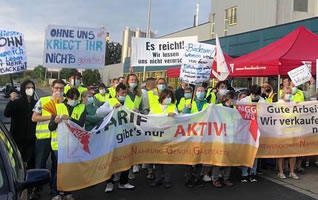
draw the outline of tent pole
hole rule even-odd
[[[281,99],[280,94],[280,75],[279,73],[277,80],[277,99]]]

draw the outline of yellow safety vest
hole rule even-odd
[[[109,105],[112,107],[116,105],[117,104],[121,104],[117,98],[110,98],[109,100],[108,98]]]
[[[97,93],[97,95],[96,93],[94,97],[100,102],[105,102],[110,98],[110,94],[109,93],[105,93],[104,96],[100,93]]]
[[[199,112],[196,101],[194,101],[192,102],[191,113],[195,113]],[[205,110],[208,106],[210,104],[206,103],[203,105],[203,106],[201,111]]]
[[[124,106],[131,110],[135,109],[133,108],[139,109],[141,102],[142,98],[143,97],[139,96],[136,95],[134,100],[133,102],[128,94],[127,93],[125,101]]]
[[[77,88],[80,94],[79,100],[80,98],[81,100],[81,96],[83,92],[87,91],[87,88],[80,86],[77,87]],[[70,89],[72,88],[68,85],[66,86],[65,86],[64,90],[64,94],[66,94],[69,89]]]
[[[0,138],[7,147],[7,149],[9,157],[11,163],[13,168],[16,166],[15,160],[13,156],[13,150],[12,146],[10,142],[4,134],[4,133],[0,131]]]
[[[159,96],[155,94],[153,90],[151,90],[147,92],[148,96],[149,106],[151,107],[152,104],[159,104]]]
[[[71,117],[72,118],[79,121],[80,117],[85,110],[85,105],[83,104],[78,104],[78,105],[74,107]],[[60,103],[56,105],[57,113],[57,115],[65,115],[69,116],[69,114],[66,106],[64,103]],[[58,150],[58,132],[56,131],[54,132],[52,132],[51,143],[51,147],[54,151]]]
[[[112,97],[110,98],[115,98],[116,96],[116,89],[112,87],[111,87],[109,88],[108,88],[110,96]]]
[[[156,104],[150,105],[150,109],[153,115],[154,114],[161,114],[166,113],[166,114],[170,113],[174,113],[176,109],[176,105],[171,103],[171,104],[168,105],[166,110],[164,112],[161,105],[162,104],[157,103],[159,104]]]
[[[270,103],[274,102],[273,101],[273,99],[275,95],[275,93],[272,93],[270,96],[265,99],[265,102]]]
[[[48,127],[50,120],[45,120],[47,121],[41,121],[37,122],[36,129],[36,138],[39,139],[47,139],[51,137],[51,133]],[[51,96],[46,96],[48,97],[44,97],[40,98],[40,99],[42,110],[41,109],[42,114],[40,115],[45,116],[51,116],[51,114],[45,110],[44,111],[43,106],[47,103],[51,101]]]
[[[296,93],[293,95],[291,99],[292,101],[297,103],[298,102],[304,102],[305,101],[303,92],[301,90],[297,89]]]
[[[185,97],[182,97],[180,100],[180,101],[178,105],[178,110],[179,112],[183,112],[187,105],[191,103],[191,99],[193,98],[189,99],[185,99]]]
[[[212,92],[212,88],[209,88],[207,91],[206,95],[206,99],[211,93],[211,97],[209,103],[212,104],[216,104],[216,99],[217,99],[215,94],[216,93]]]

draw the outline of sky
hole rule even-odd
[[[1,9],[0,16],[0,29],[11,30],[22,32],[25,36],[28,66],[32,68],[39,64],[43,64],[43,56],[45,31],[46,25],[65,25],[82,27],[97,28],[104,26],[106,31],[110,33],[110,41],[122,42],[122,33],[125,27],[129,27],[133,29],[138,28],[145,30],[147,22],[148,0],[0,0]],[[192,26],[196,7],[197,0],[152,0],[150,28],[159,36],[178,31]],[[200,6],[199,23],[203,23],[208,21],[211,7],[211,0],[200,0]]]

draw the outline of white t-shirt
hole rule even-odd
[[[239,101],[240,102],[248,103],[253,102],[251,100],[251,96],[248,96],[244,98]],[[259,102],[265,102],[264,98],[260,96],[258,103]]]

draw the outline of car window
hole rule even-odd
[[[5,133],[7,130],[1,122],[0,125],[0,141],[1,139],[4,144],[6,150],[10,165],[13,170],[12,170],[14,178],[19,181],[23,181],[24,179],[24,169],[23,164],[20,153],[19,152],[15,144]]]

